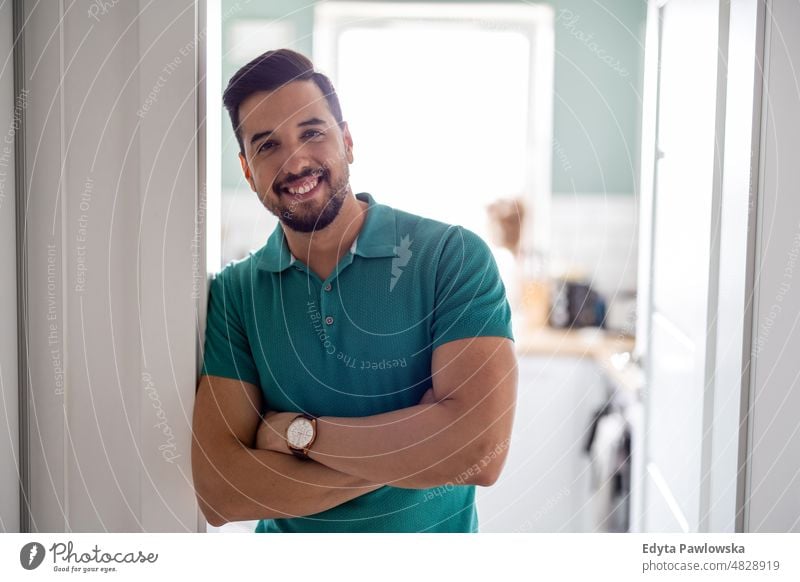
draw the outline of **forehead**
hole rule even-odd
[[[239,117],[243,135],[245,139],[257,132],[269,130],[278,131],[287,128],[294,127],[295,123],[313,117],[334,123],[333,117],[322,92],[312,80],[292,82],[272,91],[263,91],[252,94],[241,103],[239,109]]]

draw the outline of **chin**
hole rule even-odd
[[[310,232],[321,231],[328,227],[335,219],[338,215],[340,209],[336,209],[335,214],[326,211],[312,213],[301,217],[297,216],[288,219],[283,216],[280,217],[280,220],[283,225],[297,232],[308,233]]]

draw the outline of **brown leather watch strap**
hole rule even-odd
[[[304,460],[310,460],[310,457],[302,451],[302,450],[290,447],[290,449],[293,455],[298,458]]]

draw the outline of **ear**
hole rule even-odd
[[[342,131],[345,148],[345,152],[348,163],[352,164],[354,159],[353,154],[353,142],[352,137],[350,133],[349,127],[346,122],[343,122],[342,127]]]
[[[240,152],[239,157],[243,172],[246,179],[254,192],[257,192],[251,172],[245,156]]]

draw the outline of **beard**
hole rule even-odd
[[[294,179],[306,177],[316,173],[319,177],[319,183],[317,188],[323,188],[325,192],[323,196],[304,201],[298,201],[280,185],[273,188],[273,192],[278,198],[277,203],[266,198],[265,203],[268,210],[277,217],[283,225],[297,232],[307,233],[322,230],[332,223],[338,215],[342,207],[348,192],[349,177],[347,167],[344,176],[335,183],[331,183],[331,175],[329,169],[323,169],[315,171],[310,169],[298,175],[286,180],[287,182]]]

